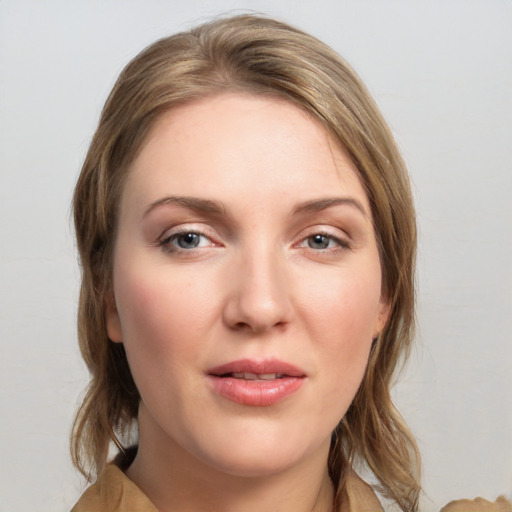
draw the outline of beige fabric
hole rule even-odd
[[[88,488],[70,512],[158,512],[156,508],[145,494],[116,466],[112,464],[107,466],[97,482]]]
[[[96,483],[89,487],[83,494],[71,512],[158,512],[147,496],[116,466],[112,464],[107,466],[105,470]],[[353,472],[347,478],[345,493],[340,506],[339,512],[384,512],[382,507],[372,488]],[[505,498],[501,497],[493,503],[479,498],[475,500],[460,500],[448,503],[440,512],[512,512],[512,506]]]
[[[117,466],[109,464],[96,483],[88,488],[70,512],[159,512],[149,499]],[[384,512],[372,488],[352,472],[347,479],[346,492],[342,503],[339,512]]]
[[[507,499],[501,496],[493,503],[478,497],[474,500],[462,500],[452,501],[442,508],[440,512],[512,512],[512,505]]]

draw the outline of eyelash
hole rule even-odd
[[[329,253],[352,249],[348,240],[334,235],[324,230],[316,231],[309,235],[301,239],[297,246],[304,249],[310,249],[316,253]],[[188,235],[192,235],[208,240],[209,244],[207,247],[213,247],[216,245],[209,236],[200,230],[184,228],[170,234],[159,241],[157,245],[169,253],[180,254],[192,253],[205,247],[199,246],[187,248],[179,247],[174,243],[181,237]],[[334,241],[335,247],[315,248],[311,247],[310,241],[316,237],[322,237],[328,241],[329,244]],[[199,244],[202,244],[200,239]]]
[[[208,235],[198,230],[185,228],[178,231],[174,232],[167,236],[166,236],[158,242],[158,246],[163,248],[166,251],[170,253],[191,253],[204,248],[200,246],[196,247],[186,248],[180,247],[174,244],[179,238],[188,235],[194,235],[200,238],[208,240],[210,242],[210,246],[215,246],[215,244]]]
[[[308,248],[320,253],[326,252],[330,252],[344,250],[352,248],[350,244],[346,239],[336,236],[331,233],[327,231],[318,231],[309,235],[301,240],[299,247]],[[322,237],[328,240],[329,245],[331,241],[337,245],[334,247],[330,247],[315,249],[309,245],[309,241],[316,237]],[[306,247],[302,244],[307,244],[307,247]]]

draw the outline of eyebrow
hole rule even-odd
[[[184,196],[166,196],[151,203],[144,213],[144,217],[157,208],[166,205],[177,205],[199,213],[220,215],[225,214],[226,210],[221,202],[215,200]],[[304,213],[319,212],[334,206],[345,205],[353,207],[362,213],[366,219],[368,214],[360,201],[351,197],[327,197],[303,202],[298,204],[293,210],[293,215]]]
[[[334,206],[345,205],[353,207],[361,212],[365,218],[368,218],[368,213],[360,201],[351,197],[326,197],[301,203],[295,207],[293,213],[296,214],[300,213],[319,212]]]
[[[144,217],[157,208],[164,205],[177,205],[198,212],[208,214],[215,214],[219,215],[225,213],[225,207],[219,202],[214,200],[191,197],[179,196],[166,196],[151,203],[144,213]]]

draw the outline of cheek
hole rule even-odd
[[[216,324],[221,317],[221,289],[214,269],[204,268],[191,272],[178,265],[172,267],[165,262],[156,264],[138,260],[125,252],[125,258],[119,257],[114,278],[114,285],[123,341],[132,373],[141,394],[151,386],[158,389],[166,383],[168,387],[173,389],[180,384],[180,376],[187,372],[187,368],[204,364],[204,359],[215,341]],[[205,282],[211,285],[205,286]]]
[[[202,329],[206,319],[200,312],[205,310],[205,298],[194,288],[193,283],[182,282],[178,279],[167,282],[164,275],[154,275],[147,269],[141,274],[121,267],[117,276],[115,288],[117,303],[124,343],[131,366],[135,375],[142,368],[146,375],[157,374],[164,361],[168,366],[178,365],[183,354],[193,359],[196,333]]]
[[[184,289],[191,293],[176,293],[176,283],[167,283],[164,275],[153,276],[150,271],[142,273],[127,269],[119,270],[115,288],[124,345],[128,361],[135,383],[144,403],[153,416],[157,417],[169,410],[180,410],[181,397],[184,395],[182,387],[187,381],[187,370],[201,355],[197,332],[200,328],[201,317],[194,312],[202,310],[197,296],[190,287]]]
[[[336,339],[349,345],[357,345],[363,340],[367,339],[371,341],[374,329],[379,317],[380,303],[380,274],[375,271],[369,273],[344,271],[326,277],[323,287],[318,283],[318,279],[309,284],[304,283],[302,307],[306,315],[310,317],[310,325],[323,330],[329,340]]]
[[[329,285],[323,289],[309,288],[318,292],[309,294],[308,300],[304,300],[302,307],[310,337],[315,340],[318,348],[319,366],[325,373],[324,383],[326,387],[325,406],[335,403],[340,404],[341,418],[352,400],[363,378],[367,363],[379,310],[380,292],[380,274],[374,272],[358,278],[362,274],[339,273],[328,280]]]

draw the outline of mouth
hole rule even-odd
[[[224,398],[236,403],[248,406],[270,406],[282,401],[299,390],[303,384],[306,377],[305,372],[293,365],[279,360],[256,361],[252,360],[238,360],[210,369],[207,373],[207,377],[214,392]]]
[[[208,370],[207,374],[219,377],[230,377],[238,379],[251,380],[271,380],[289,377],[301,378],[306,376],[305,372],[296,366],[287,362],[275,359],[266,360],[260,361],[248,359],[241,359],[217,366]]]
[[[252,380],[263,380],[268,381],[278,379],[282,379],[288,376],[284,374],[273,373],[259,374],[247,372],[234,372],[232,373],[227,373],[219,376],[222,377],[231,377],[235,379]]]

